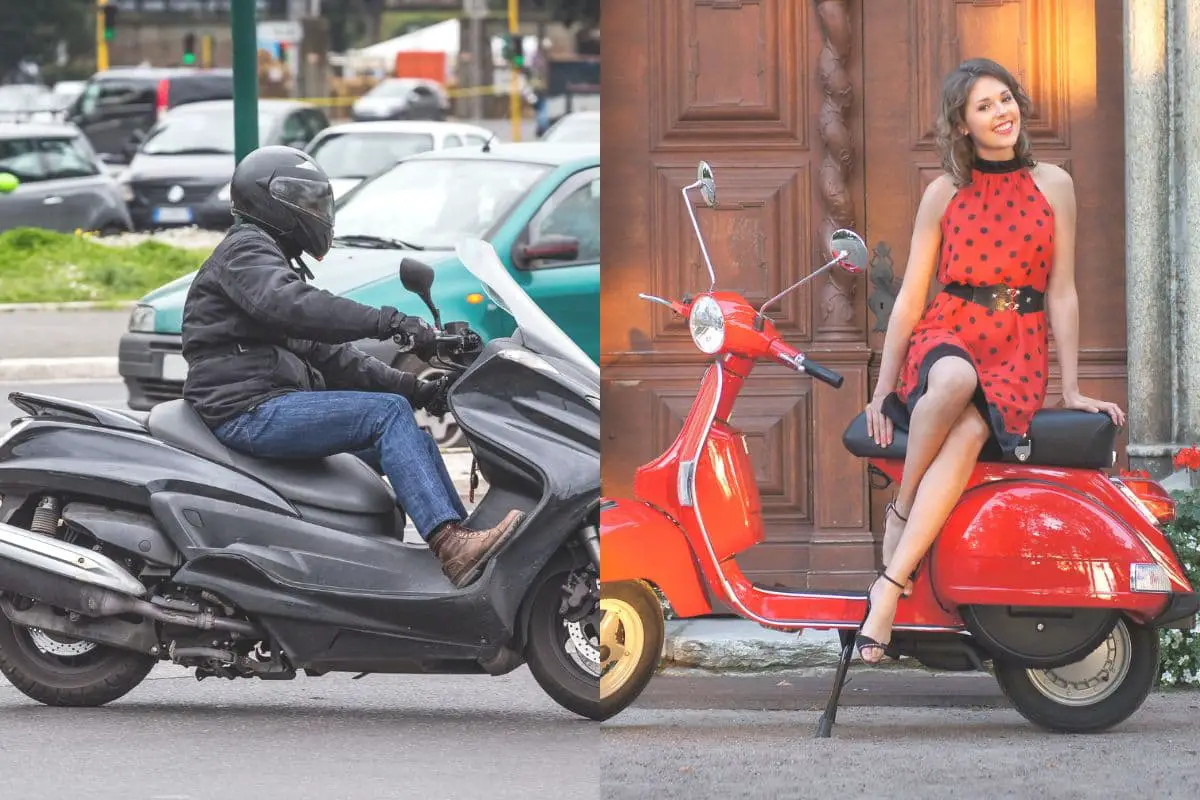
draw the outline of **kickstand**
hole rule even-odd
[[[855,630],[839,630],[839,637],[842,650],[829,698],[824,712],[819,720],[816,734],[816,738],[830,738],[835,721],[841,693],[845,683],[848,669],[854,650]]]
[[[479,483],[477,467],[477,461],[473,454],[471,465],[469,481],[469,491],[468,502],[474,504],[475,493]]]

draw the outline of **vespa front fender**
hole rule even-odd
[[[1150,619],[1163,607],[1164,594],[1131,591],[1131,571],[1134,563],[1163,563],[1133,523],[1093,499],[1098,493],[1051,483],[997,481],[967,491],[946,522],[930,556],[933,584],[939,600],[948,608],[969,605],[1042,606],[1080,608],[1117,608],[1137,618]],[[1168,573],[1174,581],[1177,568],[1168,564]]]
[[[695,556],[682,529],[663,513],[643,502],[603,499],[600,508],[601,584],[629,580],[645,580],[656,586],[663,594],[679,617],[693,617],[711,613],[712,609]]]

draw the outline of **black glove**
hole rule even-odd
[[[392,327],[392,334],[396,339],[398,344],[405,345],[410,344],[415,349],[435,345],[437,335],[435,329],[420,317],[408,315],[402,317],[400,321]]]
[[[439,417],[449,413],[448,392],[452,379],[447,375],[431,380],[418,380],[413,395],[412,406],[416,409],[423,409],[432,416]]]

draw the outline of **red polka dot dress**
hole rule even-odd
[[[1052,208],[1035,183],[1027,166],[1015,160],[1002,162],[976,161],[971,183],[959,189],[949,203],[941,221],[942,242],[937,273],[938,282],[959,293],[939,292],[915,327],[896,390],[886,398],[882,411],[905,432],[913,409],[926,390],[929,370],[940,357],[957,356],[973,362],[980,381],[973,401],[994,434],[984,449],[985,457],[1009,457],[1024,438],[1033,414],[1044,404],[1048,377],[1048,330],[1043,297],[1052,263],[1054,220]],[[1010,304],[965,299],[961,294],[972,292],[977,299],[998,285],[1036,290],[1034,295],[1026,293],[1014,309]]]

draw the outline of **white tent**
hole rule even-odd
[[[347,66],[355,70],[374,67],[390,72],[398,53],[419,51],[428,52],[441,52],[447,54],[448,69],[456,62],[460,47],[460,20],[450,19],[364,48],[348,52],[346,56]]]

